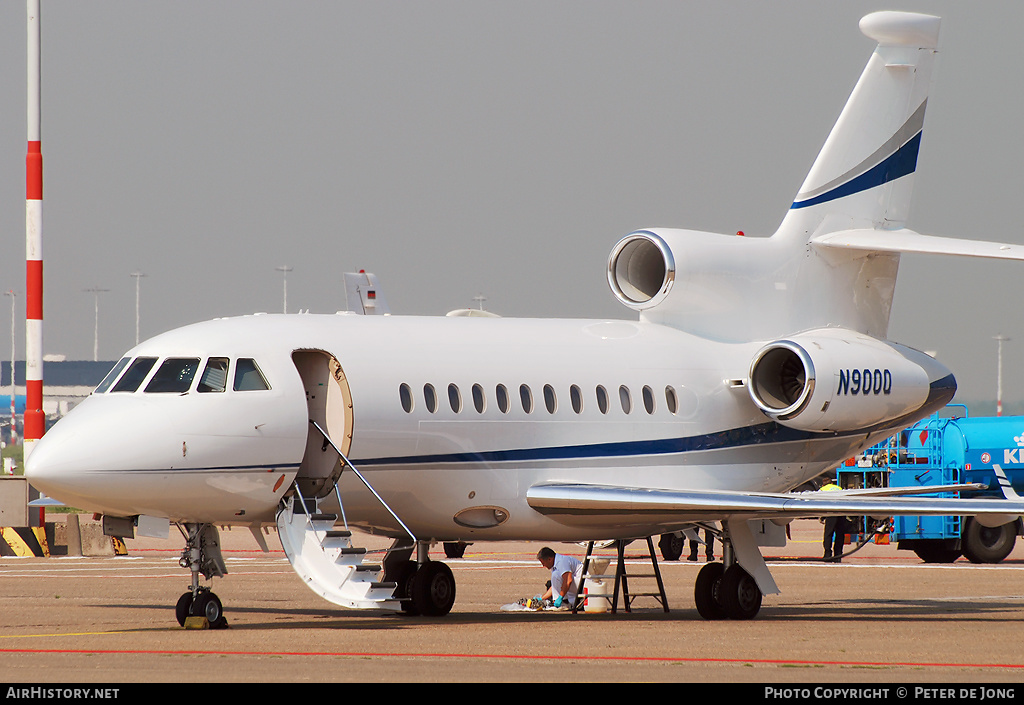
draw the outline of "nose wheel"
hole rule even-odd
[[[181,595],[175,606],[175,616],[180,626],[185,626],[189,617],[203,617],[210,629],[225,629],[228,625],[220,599],[207,587],[198,585],[200,573],[208,580],[215,576],[223,576],[227,571],[220,550],[219,534],[215,526],[208,524],[186,524],[179,527],[187,543],[179,560],[179,565],[191,571],[191,585],[190,590]]]
[[[175,607],[176,618],[180,626],[184,626],[188,617],[205,617],[210,629],[222,629],[227,628],[227,621],[223,614],[222,604],[218,596],[207,588],[199,587],[199,595],[193,596],[192,592],[188,591],[181,595]]]

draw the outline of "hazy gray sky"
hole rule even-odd
[[[484,294],[488,309],[507,316],[635,317],[612,298],[604,277],[608,252],[619,237],[637,228],[661,226],[768,235],[776,229],[874,47],[856,28],[860,16],[876,9],[919,10],[943,16],[941,52],[925,127],[910,226],[923,233],[1022,243],[1024,71],[1018,30],[1024,23],[1024,2],[718,2],[573,0],[341,2],[42,0],[45,308],[44,350],[90,360],[93,346],[93,297],[82,289],[101,286],[100,358],[115,359],[134,343],[134,271],[142,270],[142,336],[217,316],[281,310],[281,265],[289,265],[289,308],[329,313],[344,307],[343,271],[375,271],[395,313],[442,314]],[[904,256],[890,331],[892,339],[936,353],[957,374],[961,399],[994,398],[997,333],[1015,338],[1005,346],[1005,399],[1024,399],[1024,265],[1009,263]],[[0,126],[1,290],[16,289],[24,318],[25,3],[0,3]],[[24,355],[23,325],[18,323],[18,357]]]

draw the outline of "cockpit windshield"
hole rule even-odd
[[[95,393],[105,393],[121,373],[130,361],[130,358],[124,357],[111,369],[95,390]]]
[[[119,392],[135,392],[144,380],[158,359],[154,357],[139,357],[134,360],[123,376],[111,390],[112,393]]]
[[[152,357],[124,358],[120,359],[93,392],[97,394],[121,392],[128,393],[136,392],[146,380],[145,393],[172,393],[185,394],[190,391],[204,359],[197,357],[183,358],[171,357],[163,359],[156,372],[149,376],[159,358]],[[225,357],[210,357],[206,361],[196,386],[197,393],[227,392],[229,378],[232,378],[232,391],[255,391],[272,389],[254,358],[240,358],[235,361],[233,377],[230,372],[232,359]]]
[[[247,358],[240,358],[236,363],[233,386],[234,391],[241,391],[264,390],[270,389],[269,385],[263,375],[256,363],[255,360]]]
[[[209,359],[197,387],[197,391],[202,393],[207,392],[224,392],[227,386],[228,368],[229,361],[228,358],[214,357]]]
[[[154,375],[145,389],[146,393],[185,393],[189,391],[193,379],[198,369],[200,360],[196,358],[167,358]]]

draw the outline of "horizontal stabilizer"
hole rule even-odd
[[[884,252],[948,255],[1017,260],[1024,260],[1024,245],[950,238],[924,235],[908,229],[888,230],[864,229],[854,229],[834,232],[814,237],[810,242],[815,248],[832,248]]]

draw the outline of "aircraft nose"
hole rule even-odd
[[[139,409],[104,398],[99,404],[93,396],[84,401],[56,424],[37,442],[26,460],[25,474],[31,484],[45,494],[79,509],[97,511],[114,511],[120,495],[131,490],[126,485],[123,471],[137,469],[139,444],[146,438],[154,438],[157,431],[167,423],[157,414],[139,414]]]

